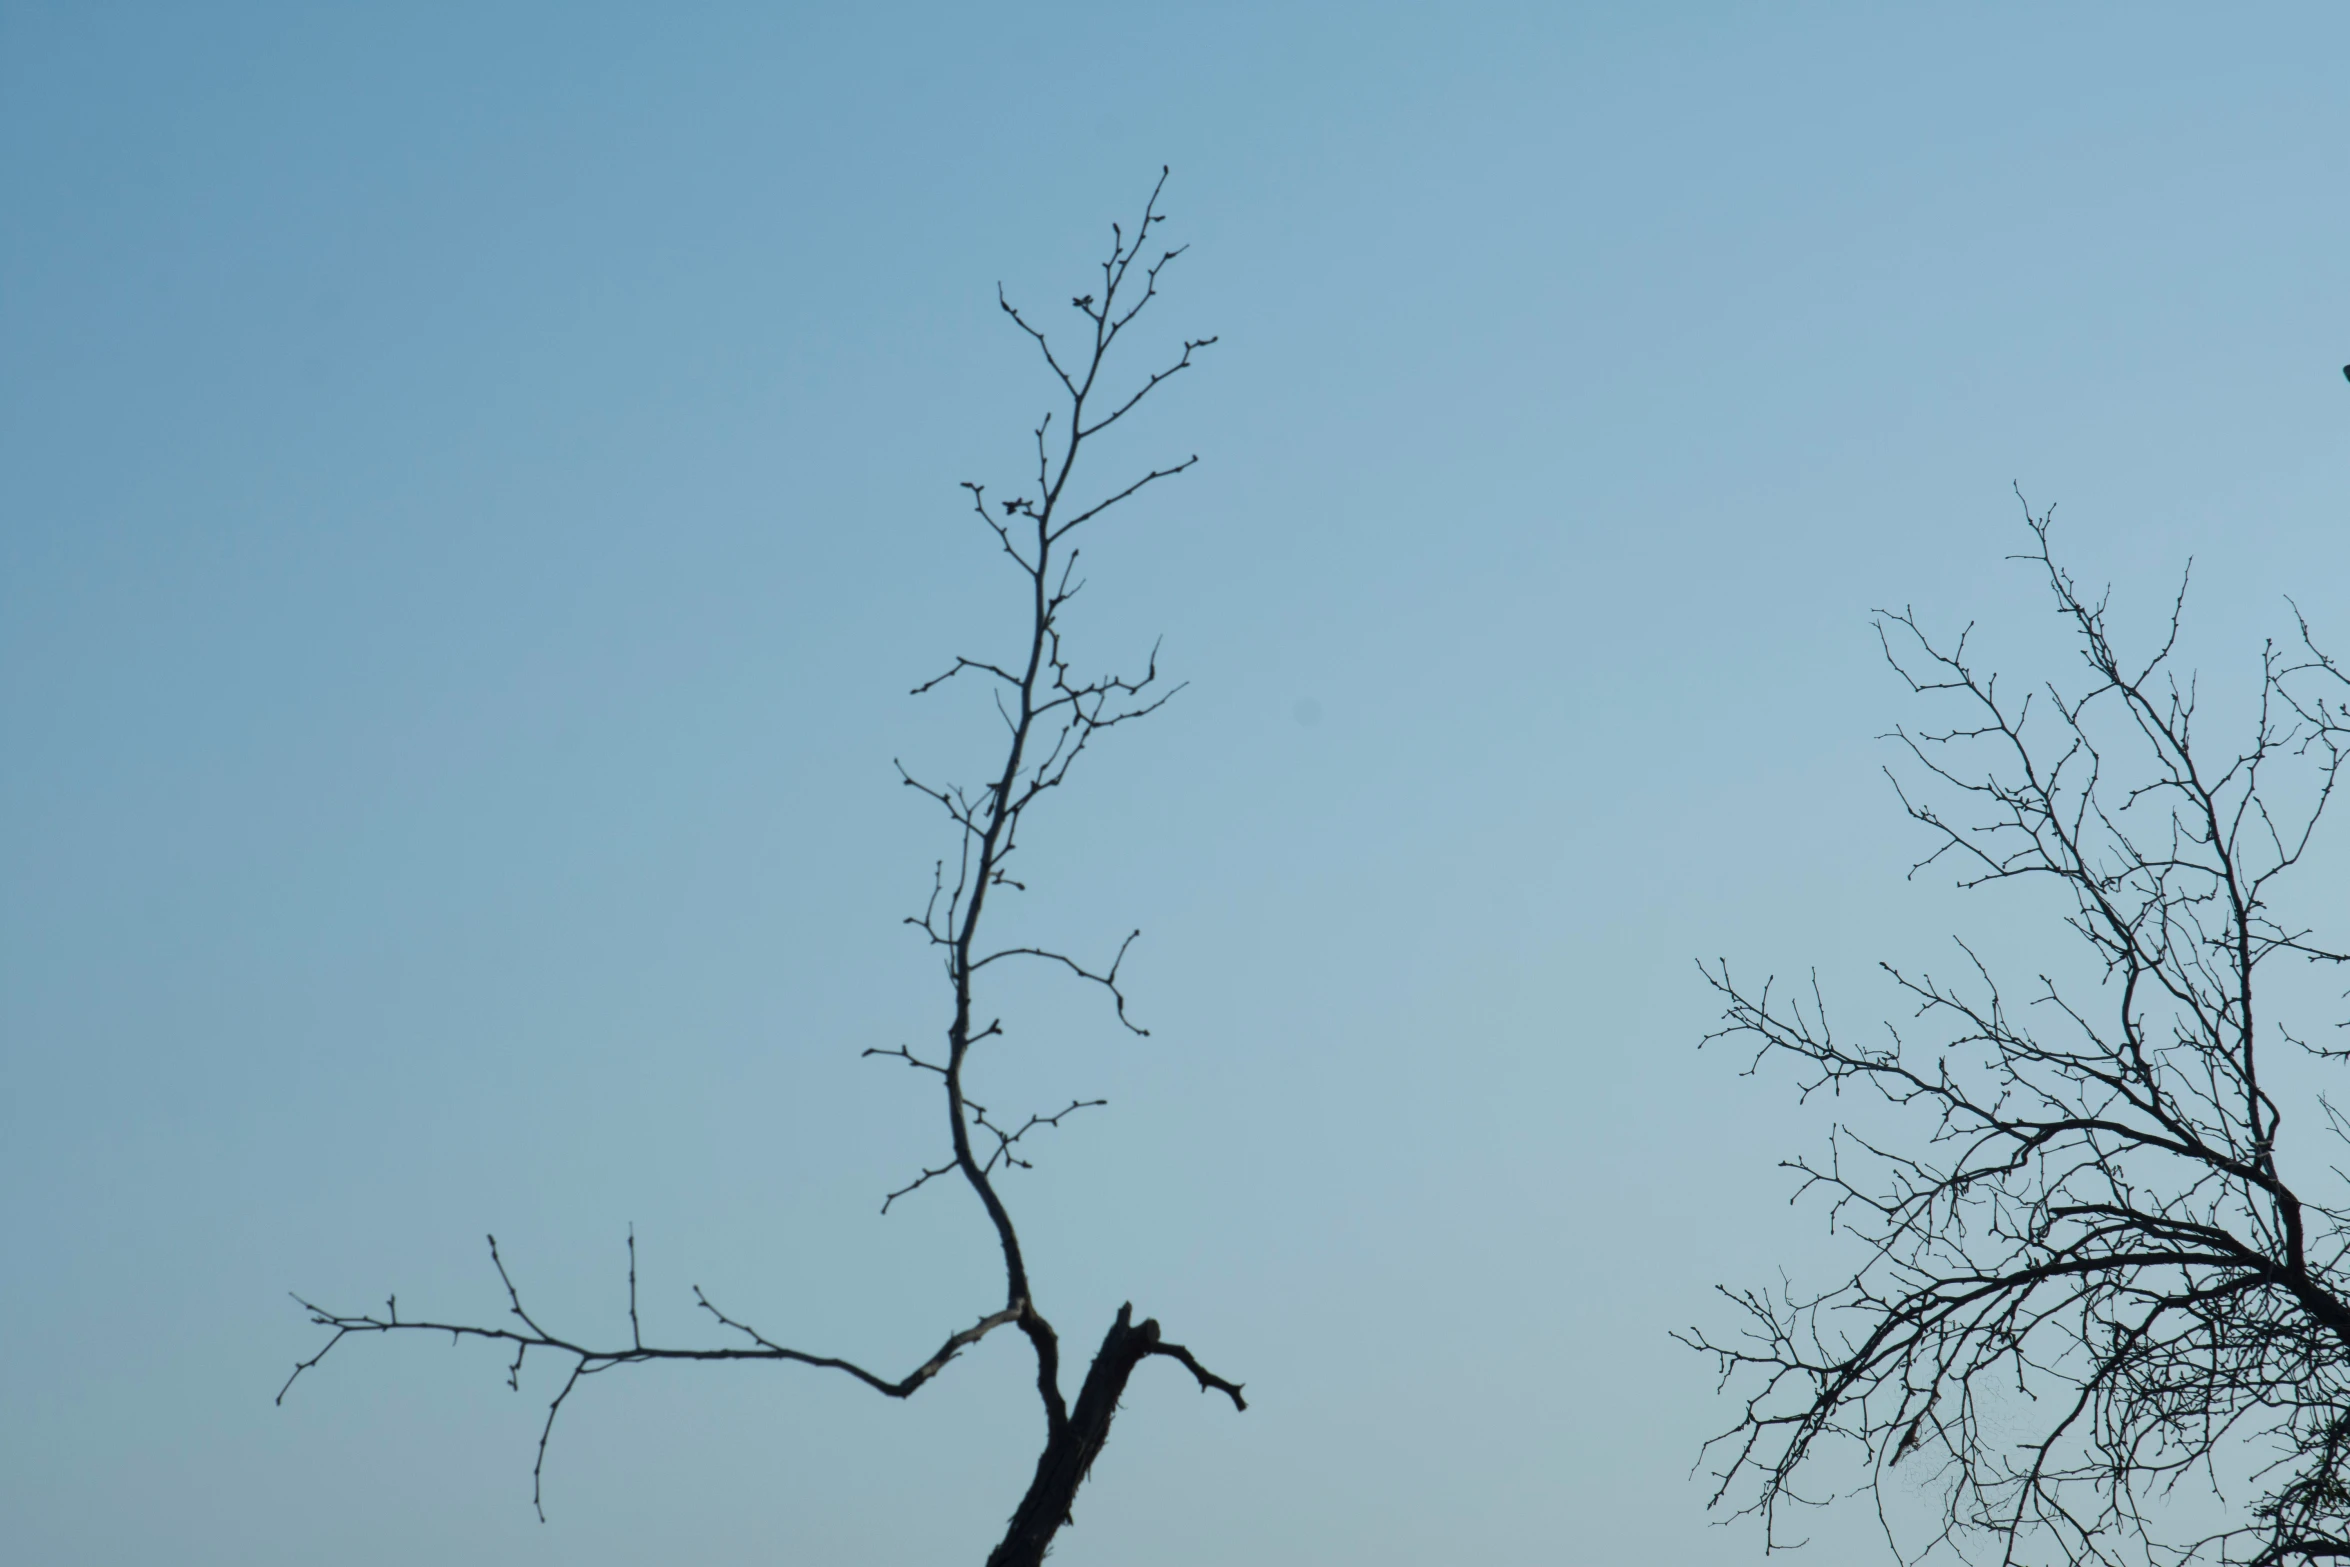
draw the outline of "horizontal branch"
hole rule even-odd
[[[1075,977],[1103,987],[1112,996],[1117,1016],[1122,1025],[1137,1036],[1148,1037],[1149,1030],[1133,1022],[1126,1014],[1126,1000],[1117,982],[1119,969],[1127,952],[1141,932],[1134,930],[1121,944],[1107,971],[1093,972],[1065,954],[1048,949],[1025,947],[999,949],[968,962],[968,971],[975,974],[1002,959],[1018,957],[1032,958],[1063,966]]]
[[[298,1362],[274,1400],[281,1405],[300,1375],[321,1363],[344,1338],[356,1334],[448,1334],[452,1343],[475,1340],[513,1346],[516,1355],[508,1371],[509,1386],[519,1390],[519,1374],[531,1350],[572,1357],[573,1366],[548,1409],[533,1470],[533,1500],[543,1522],[541,1483],[546,1446],[557,1415],[579,1380],[623,1365],[683,1362],[786,1362],[839,1371],[892,1398],[906,1399],[935,1377],[962,1350],[1025,1314],[1026,1302],[1015,1302],[948,1336],[935,1353],[903,1377],[892,1380],[847,1359],[792,1348],[774,1342],[750,1326],[721,1312],[695,1285],[694,1298],[717,1322],[751,1340],[748,1346],[677,1348],[648,1346],[636,1341],[619,1348],[600,1348],[547,1332],[527,1315],[492,1235],[488,1240],[493,1263],[510,1297],[510,1314],[522,1324],[520,1328],[397,1318],[396,1295],[388,1303],[385,1317],[334,1312],[294,1295],[315,1325],[334,1330],[317,1354]],[[631,1333],[635,1340],[633,1242],[631,1248]]]

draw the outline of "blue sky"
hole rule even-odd
[[[875,1213],[935,1143],[933,1102],[857,1051],[936,1035],[941,987],[903,928],[942,844],[890,762],[953,772],[993,720],[907,689],[1019,612],[955,485],[1011,482],[1045,388],[992,291],[1055,307],[1171,163],[1164,332],[1222,338],[1100,470],[1200,452],[1201,466],[1101,535],[1079,635],[1096,663],[1164,644],[1183,697],[1104,752],[1034,839],[1034,929],[1079,945],[1144,928],[1128,971],[1146,1043],[1051,986],[1007,990],[1006,1099],[1107,1096],[1011,1188],[1055,1318],[1086,1340],[1129,1298],[1252,1392],[1245,1416],[1146,1376],[1055,1559],[1084,1563],[1754,1561],[1757,1535],[1708,1525],[1690,1465],[1729,1412],[1667,1327],[1707,1317],[1710,1285],[1832,1270],[1839,1251],[1773,1168],[1826,1122],[1696,1043],[1712,1012],[1692,959],[1820,971],[1845,1012],[1872,1016],[1871,966],[1970,930],[2032,962],[2054,911],[1914,884],[1877,737],[1908,713],[1867,628],[1872,607],[1910,603],[2030,674],[2059,668],[2010,487],[2058,507],[2060,548],[2143,626],[2194,558],[2190,653],[2224,689],[2297,601],[2348,645],[2350,25],[2333,8],[1883,7],[94,7],[5,3],[0,17],[0,1119],[0,1508],[15,1560],[73,1563],[901,1561],[982,1554],[1033,1462],[1036,1416],[1015,1345],[992,1342],[904,1407],[811,1374],[637,1372],[583,1392],[555,1437],[543,1528],[527,1503],[541,1386],[510,1394],[490,1356],[420,1344],[349,1344],[279,1410],[269,1396],[316,1340],[285,1295],[494,1315],[482,1233],[492,1230],[545,1314],[599,1333],[620,1320],[624,1230],[638,1233],[649,1331],[692,1336],[691,1283],[788,1339],[909,1366],[999,1290],[977,1212],[953,1191]],[[1868,1529],[1830,1514],[1811,1557],[1871,1561]]]

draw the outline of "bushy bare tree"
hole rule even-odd
[[[2088,597],[2050,554],[2048,517],[2028,512],[2029,554],[2083,658],[2074,678],[2018,694],[1905,612],[1879,616],[1885,655],[1915,693],[1956,713],[1939,727],[1896,732],[1910,766],[1895,781],[1902,803],[1964,886],[2038,880],[2060,895],[2065,942],[2093,964],[2071,983],[2042,972],[2021,999],[1967,948],[1957,980],[1885,966],[1915,1016],[1858,1041],[1832,1030],[1816,978],[1796,995],[1707,971],[1727,1006],[1722,1038],[1797,1067],[1804,1095],[1867,1093],[1888,1108],[1833,1128],[1825,1155],[1789,1165],[1859,1252],[1858,1270],[1832,1290],[1734,1291],[1741,1331],[1691,1334],[1743,1400],[1739,1423],[1714,1442],[1717,1503],[1758,1513],[1775,1546],[1789,1509],[1865,1468],[1885,1518],[1925,1495],[1940,1501],[1927,1535],[1889,1541],[1912,1559],[2289,1564],[2350,1557],[2350,1207],[2327,1149],[2350,1128],[2322,1097],[2289,1123],[2276,1088],[2279,1048],[2336,1063],[2349,1055],[2276,1016],[2275,964],[2350,962],[2293,920],[2286,896],[2350,754],[2350,683],[2295,609],[2296,638],[2262,650],[2257,699],[2240,746],[2215,752],[2203,745],[2194,679],[2173,673],[2185,582],[2160,645],[2136,661],[2113,644],[2104,596]]]
[[[938,1051],[877,1050],[935,1083],[946,1122],[948,1156],[885,1197],[883,1210],[935,1180],[958,1181],[975,1196],[1002,1252],[1004,1296],[905,1375],[893,1378],[838,1357],[782,1345],[693,1290],[695,1301],[726,1341],[696,1348],[646,1345],[638,1323],[634,1235],[628,1239],[629,1336],[610,1342],[548,1330],[525,1304],[493,1236],[488,1249],[508,1302],[506,1319],[491,1325],[400,1318],[394,1295],[381,1316],[333,1311],[295,1297],[330,1338],[297,1368],[278,1397],[345,1339],[357,1335],[446,1335],[510,1348],[507,1382],[513,1388],[533,1351],[568,1367],[541,1429],[533,1472],[533,1502],[541,1514],[547,1445],[563,1406],[584,1379],[620,1368],[681,1361],[788,1362],[846,1374],[888,1398],[910,1398],[967,1348],[1001,1327],[1023,1334],[1033,1354],[1045,1436],[1033,1477],[988,1567],[1036,1567],[1063,1525],[1104,1443],[1128,1380],[1146,1359],[1166,1358],[1241,1410],[1243,1392],[1122,1305],[1102,1340],[1072,1402],[1064,1393],[1059,1334],[1042,1310],[1012,1215],[996,1183],[1006,1167],[1028,1165],[1027,1138],[1103,1101],[1074,1098],[1061,1109],[1009,1118],[986,1108],[969,1094],[973,1066],[1006,1029],[981,1010],[982,977],[1002,963],[1042,962],[1102,991],[1120,1025],[1136,1034],[1119,977],[1133,934],[1094,965],[1052,948],[996,944],[988,938],[990,902],[1022,886],[1010,873],[1022,830],[1104,732],[1154,713],[1170,696],[1152,656],[1138,674],[1080,675],[1063,640],[1062,613],[1079,590],[1075,534],[1142,490],[1190,469],[1194,456],[1088,495],[1072,487],[1086,443],[1126,418],[1215,338],[1188,339],[1156,369],[1119,387],[1104,379],[1115,350],[1155,297],[1158,279],[1183,248],[1157,248],[1164,169],[1132,235],[1118,225],[1097,286],[1071,302],[1087,323],[1073,351],[1056,343],[998,291],[1001,311],[1034,344],[1051,376],[1059,405],[1036,426],[1033,473],[1016,498],[991,501],[980,484],[966,484],[971,509],[1018,580],[1023,628],[1008,656],[959,658],[914,694],[975,680],[987,686],[1004,725],[1003,748],[977,788],[900,777],[946,815],[954,841],[921,912],[908,918],[941,961],[949,1015]]]

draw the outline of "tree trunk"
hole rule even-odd
[[[1122,1305],[1092,1364],[1066,1426],[1049,1439],[1028,1492],[1011,1519],[1006,1536],[988,1558],[988,1567],[1040,1567],[1058,1530],[1072,1521],[1073,1500],[1104,1443],[1123,1391],[1136,1366],[1156,1350],[1162,1331],[1154,1318],[1132,1325],[1130,1304]]]

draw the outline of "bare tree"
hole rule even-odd
[[[1825,1156],[1789,1164],[1861,1253],[1857,1272],[1827,1292],[1731,1290],[1742,1331],[1688,1334],[1743,1397],[1740,1420],[1714,1443],[1716,1503],[1759,1514],[1774,1546],[1789,1509],[1864,1471],[1885,1519],[1921,1494],[1939,1499],[1933,1527],[1896,1554],[2002,1561],[2299,1563],[2350,1556],[2350,1211],[2324,1152],[2283,1155],[2279,1046],[2332,1063],[2350,1054],[2292,1034],[2275,1014],[2276,961],[2350,962],[2299,926],[2281,903],[2350,755],[2350,683],[2295,609],[2296,639],[2266,646],[2242,748],[2215,754],[2200,743],[2195,680],[2173,672],[2185,581],[2159,647],[2132,661],[2110,640],[2105,597],[2088,598],[2050,555],[2048,517],[2028,511],[2029,553],[2084,660],[2080,677],[2017,696],[1970,660],[1967,635],[1937,642],[1908,611],[1878,617],[1885,655],[1915,693],[1958,711],[1947,727],[1896,731],[1913,778],[1894,780],[1907,813],[1933,838],[1924,865],[1955,864],[1962,887],[2039,880],[2061,891],[2072,953],[2092,961],[2073,982],[2036,977],[2023,1010],[1968,947],[1956,981],[1885,966],[1914,1020],[1858,1042],[1832,1031],[1817,980],[1793,996],[1707,971],[1727,1007],[1722,1037],[1798,1067],[1803,1094],[1869,1092],[1885,1108],[1833,1128]],[[2320,1097],[2321,1133],[2341,1138],[2350,1128]]]
[[[489,1253],[509,1304],[505,1320],[491,1325],[400,1318],[395,1295],[381,1315],[338,1312],[295,1298],[331,1338],[290,1376],[278,1401],[300,1376],[352,1335],[439,1334],[511,1348],[510,1388],[534,1350],[569,1367],[545,1415],[533,1468],[533,1501],[542,1519],[547,1445],[565,1403],[585,1378],[621,1368],[666,1362],[783,1361],[843,1373],[892,1398],[912,1397],[961,1352],[999,1328],[1015,1328],[1031,1346],[1045,1431],[1033,1479],[988,1567],[1033,1567],[1042,1560],[1102,1448],[1130,1377],[1146,1359],[1168,1358],[1242,1410],[1243,1392],[1123,1305],[1103,1338],[1072,1403],[1064,1393],[1059,1334],[1041,1309],[1013,1218],[996,1182],[1007,1166],[1028,1167],[1027,1138],[1103,1101],[1073,1098],[1062,1109],[1014,1118],[991,1112],[967,1091],[980,1046],[1006,1035],[1000,1018],[981,1022],[981,977],[1001,963],[1040,961],[1102,991],[1123,1028],[1145,1034],[1128,1016],[1119,970],[1136,934],[1119,943],[1106,963],[1089,963],[1052,948],[996,944],[988,938],[990,901],[1023,886],[1010,873],[1022,829],[1101,734],[1154,712],[1170,697],[1152,655],[1140,673],[1080,676],[1063,641],[1062,613],[1078,592],[1076,532],[1147,488],[1191,468],[1195,455],[1088,496],[1072,487],[1086,443],[1123,420],[1216,339],[1192,339],[1143,378],[1117,386],[1103,379],[1116,347],[1155,297],[1158,279],[1183,248],[1155,249],[1165,169],[1131,236],[1118,224],[1096,288],[1071,300],[1087,323],[1074,350],[1059,346],[997,290],[1000,309],[1043,357],[1060,404],[1036,426],[1033,477],[1016,498],[991,502],[977,483],[966,484],[972,511],[1018,574],[1025,624],[1008,658],[959,657],[915,695],[961,680],[985,683],[1004,725],[1004,747],[978,788],[925,782],[899,769],[903,783],[943,810],[955,837],[921,912],[908,918],[941,961],[950,1009],[939,1053],[868,1050],[934,1080],[945,1112],[948,1156],[887,1195],[882,1210],[935,1180],[959,1180],[977,1199],[1001,1249],[1004,1296],[903,1376],[892,1377],[835,1356],[782,1345],[693,1290],[696,1303],[729,1340],[702,1348],[646,1345],[638,1322],[634,1234],[628,1239],[629,1337],[610,1342],[552,1332],[526,1307],[493,1235]]]

